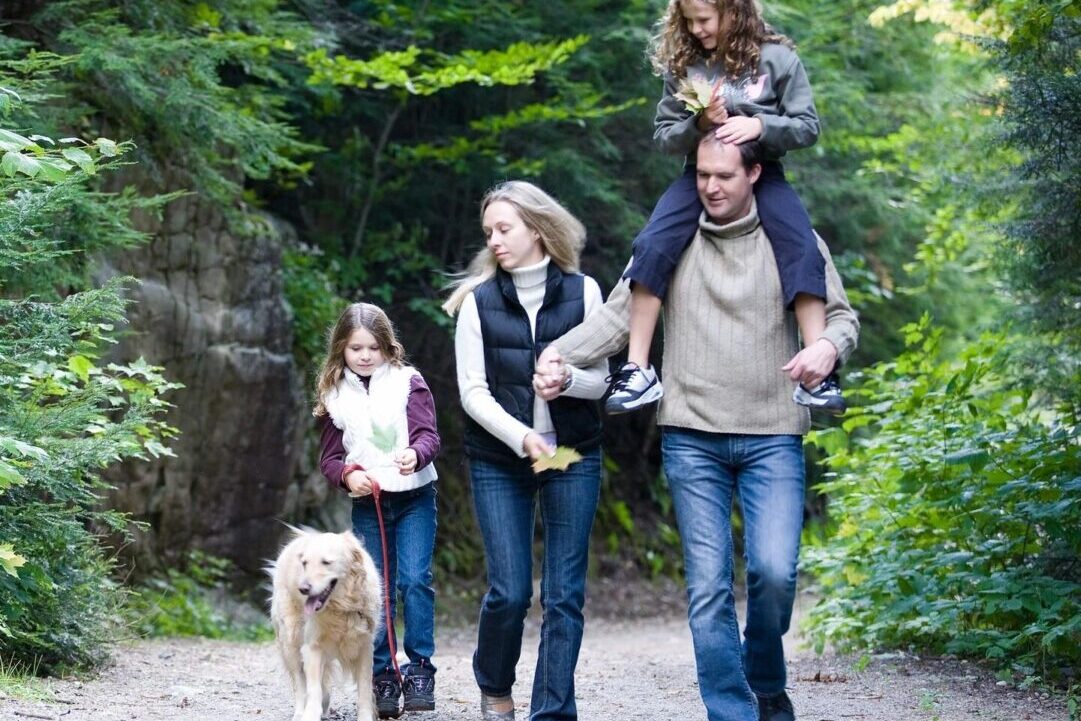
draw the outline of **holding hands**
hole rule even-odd
[[[546,401],[550,401],[559,396],[562,392],[570,376],[570,370],[564,362],[555,346],[550,346],[542,352],[537,361],[533,381],[533,388],[537,395]]]

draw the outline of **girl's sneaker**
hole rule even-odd
[[[802,384],[798,385],[793,394],[793,400],[798,404],[834,415],[842,415],[846,411],[847,405],[842,392],[837,374],[832,372],[822,383],[813,389],[807,389]]]
[[[605,399],[605,411],[613,415],[632,411],[657,401],[663,396],[663,390],[654,368],[641,369],[637,364],[629,362],[623,365],[619,371],[608,377],[609,386]]]
[[[402,693],[402,687],[393,671],[388,669],[373,679],[373,688],[375,695],[379,719],[392,718],[398,718],[402,712],[399,705]]]
[[[411,664],[405,670],[403,683],[404,705],[404,711],[431,711],[435,709],[435,680],[434,669],[423,660],[419,663]]]

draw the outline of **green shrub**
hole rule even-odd
[[[904,328],[909,349],[892,362],[875,365],[854,393],[867,404],[850,412],[841,428],[817,432],[810,440],[830,452],[828,478],[817,490],[828,495],[832,537],[804,553],[805,568],[817,576],[822,599],[808,616],[806,627],[820,649],[827,641],[844,646],[911,646],[933,653],[949,653],[989,659],[1002,668],[1050,680],[1081,661],[1081,450],[1076,410],[1030,390],[1009,350],[1019,340],[1002,333],[984,335],[952,359],[944,359],[939,349],[940,333],[925,318]]]
[[[88,251],[129,245],[142,239],[130,224],[130,212],[137,207],[152,209],[161,199],[142,200],[129,193],[103,194],[90,188],[90,177],[114,166],[132,146],[101,138],[91,142],[26,135],[2,127],[21,127],[17,92],[3,86],[17,81],[0,61],[0,91],[15,99],[0,107],[0,415],[0,656],[7,667],[44,673],[101,662],[104,645],[117,618],[122,592],[110,576],[115,563],[99,541],[99,534],[123,534],[127,521],[121,514],[100,509],[101,470],[126,458],[169,454],[162,442],[175,432],[158,418],[168,405],[161,396],[178,385],[165,381],[160,369],[140,361],[123,365],[103,361],[115,328],[124,321],[124,278],[94,289],[90,281]],[[48,72],[48,58],[19,64],[19,72]]]
[[[273,638],[273,632],[264,615],[235,600],[231,595],[226,583],[232,565],[228,560],[214,557],[195,551],[188,556],[185,570],[170,568],[163,577],[151,578],[134,591],[128,603],[127,613],[133,625],[141,635],[154,637],[193,636],[220,639],[247,640],[267,640]]]

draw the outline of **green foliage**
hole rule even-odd
[[[231,615],[225,610],[231,605],[235,608],[244,608],[231,601],[227,581],[231,574],[232,564],[227,560],[210,556],[196,551],[188,555],[185,570],[170,567],[163,576],[148,579],[132,591],[127,602],[126,614],[132,626],[142,635],[153,637],[198,636],[206,638],[263,641],[273,639],[273,631],[263,613],[248,612],[247,618]]]
[[[154,148],[154,155],[143,153],[139,159],[163,179],[179,170],[226,210],[234,209],[246,179],[293,179],[304,174],[308,166],[303,158],[318,149],[302,140],[286,121],[285,96],[278,89],[291,82],[289,64],[296,54],[311,47],[315,37],[308,25],[265,0],[238,0],[189,7],[186,3],[134,2],[117,4],[103,0],[70,0],[50,3],[35,20],[58,38],[54,48],[68,56],[67,69],[73,110],[86,112],[83,103],[119,123],[141,146]]]
[[[175,432],[159,418],[168,405],[161,396],[177,386],[141,359],[125,365],[104,361],[115,328],[123,321],[125,279],[115,279],[96,289],[89,288],[87,251],[129,245],[139,239],[127,216],[133,207],[154,208],[155,201],[138,201],[129,194],[114,195],[93,191],[88,183],[101,171],[114,168],[118,157],[133,150],[131,145],[100,138],[91,143],[26,134],[5,128],[1,134],[5,161],[0,170],[0,417],[0,556],[5,572],[0,574],[0,633],[7,662],[44,672],[101,662],[111,624],[116,620],[120,591],[110,576],[115,564],[99,542],[99,533],[122,534],[128,523],[122,515],[101,508],[102,469],[125,458],[157,456],[171,453],[162,442]],[[27,63],[0,65],[0,82],[19,83],[14,74],[33,70],[38,74],[35,91],[47,69]],[[5,119],[14,122],[31,114],[16,102],[5,106]],[[23,95],[10,88],[9,98]]]
[[[432,63],[417,65],[423,54],[415,45],[404,50],[384,53],[366,62],[340,56],[330,59],[324,49],[314,51],[304,58],[313,71],[309,83],[329,83],[381,90],[392,88],[402,90],[414,95],[431,95],[464,83],[475,83],[482,86],[503,85],[516,85],[533,82],[535,76],[564,61],[588,40],[588,36],[580,35],[569,40],[543,43],[516,42],[503,50],[483,52],[469,49],[450,55],[435,53]]]
[[[294,346],[293,352],[299,366],[312,375],[318,368],[326,352],[328,334],[348,301],[338,295],[332,278],[337,268],[332,264],[328,272],[323,270],[320,264],[321,258],[317,252],[306,249],[286,250],[283,254],[283,267],[285,296],[293,313]],[[314,378],[310,385],[314,389]]]
[[[1081,439],[1077,416],[1067,408],[1044,404],[1027,384],[1018,382],[1018,362],[1010,356],[1017,339],[1004,333],[986,334],[952,358],[942,352],[942,330],[932,328],[927,317],[904,328],[908,349],[894,360],[869,369],[861,386],[849,392],[866,403],[848,414],[843,427],[815,433],[810,441],[829,450],[829,476],[816,490],[829,496],[834,535],[825,546],[807,548],[804,566],[818,578],[822,600],[809,614],[806,626],[818,646],[830,641],[846,646],[913,646],[928,651],[986,658],[1003,667],[1052,681],[1081,661]]]
[[[1043,29],[1039,44],[1011,42],[991,45],[994,57],[1001,65],[1010,84],[996,98],[1001,104],[1001,123],[1007,142],[1021,153],[1023,158],[1009,178],[1008,190],[1018,198],[1017,212],[1004,227],[1005,237],[999,257],[1012,283],[1026,301],[1028,313],[1043,328],[1061,331],[1063,340],[1076,352],[1081,351],[1081,249],[1077,241],[1081,232],[1081,20],[1076,12]]]

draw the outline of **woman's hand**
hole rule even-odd
[[[409,475],[415,472],[417,467],[418,459],[416,451],[412,447],[408,447],[400,452],[395,459],[395,463],[398,467],[401,475]]]
[[[345,475],[344,481],[351,495],[359,497],[369,496],[372,492],[372,485],[373,479],[367,472],[360,470],[354,470]]]
[[[554,449],[536,432],[530,431],[523,440],[523,450],[530,459],[535,461],[542,457],[554,455]]]
[[[755,117],[737,116],[731,116],[726,119],[715,132],[715,137],[723,142],[739,144],[760,138],[763,131],[763,125],[761,120]]]

